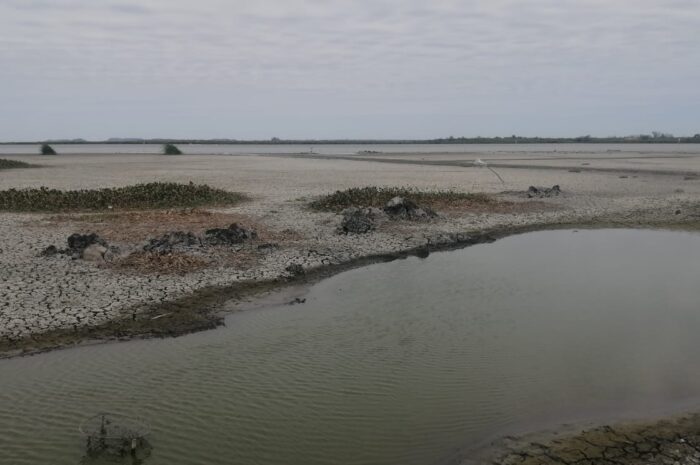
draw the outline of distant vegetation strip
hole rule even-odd
[[[222,190],[205,185],[156,182],[124,187],[65,191],[43,187],[37,188],[0,190],[0,211],[31,212],[96,211],[112,209],[153,209],[189,207],[234,205],[247,198],[244,194]]]
[[[382,207],[390,200],[395,197],[401,197],[408,198],[420,204],[432,207],[441,206],[462,205],[466,202],[474,204],[486,204],[494,201],[490,196],[480,193],[468,193],[449,190],[421,190],[409,187],[372,187],[352,188],[325,195],[313,201],[309,205],[313,210],[339,212],[350,207]]]
[[[450,137],[430,139],[323,139],[282,139],[274,137],[270,139],[260,140],[214,139],[170,139],[154,138],[150,139],[128,138],[112,138],[101,141],[89,141],[82,139],[39,141],[31,142],[0,142],[0,144],[40,144],[48,142],[56,144],[191,144],[272,145],[307,145],[322,144],[326,145],[361,144],[512,144],[592,143],[596,144],[623,143],[700,143],[700,133],[690,136],[675,136],[671,134],[659,132],[648,134],[621,136],[595,137],[588,135],[576,137],[531,137],[514,135],[503,137]]]
[[[23,162],[14,160],[0,159],[0,170],[4,169],[21,168],[30,168],[35,166],[28,163]]]

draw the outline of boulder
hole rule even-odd
[[[409,211],[412,211],[418,208],[418,205],[412,200],[397,196],[388,201],[385,205],[384,210],[389,216],[396,217],[407,217]]]
[[[105,261],[104,255],[108,250],[108,248],[98,244],[92,244],[85,248],[82,253],[82,258],[87,261],[100,262]]]
[[[94,233],[86,234],[80,234],[76,233],[69,236],[67,240],[69,252],[74,255],[82,256],[83,251],[90,246],[96,244],[104,247],[108,246],[107,242]]]
[[[204,239],[208,245],[228,245],[239,244],[249,240],[257,238],[257,234],[254,230],[250,230],[242,227],[235,223],[234,223],[227,228],[217,228],[206,230]]]
[[[419,207],[417,203],[410,199],[397,196],[388,201],[385,205],[384,212],[393,219],[423,220],[436,217],[438,214],[428,207]]]
[[[64,249],[59,249],[53,245],[49,246],[40,253],[40,256],[49,257],[59,254],[67,255],[74,259],[103,260],[106,252],[111,250],[115,255],[119,250],[115,247],[110,247],[107,242],[95,233],[85,234],[75,234],[70,235],[67,239],[68,248]]]

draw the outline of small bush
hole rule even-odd
[[[180,155],[183,153],[178,147],[173,144],[165,144],[163,147],[163,154],[168,155]]]
[[[419,204],[432,207],[445,206],[459,206],[468,203],[476,203],[483,204],[492,202],[491,198],[484,194],[477,194],[452,191],[422,191],[414,188],[398,187],[365,187],[363,188],[352,188],[323,196],[310,203],[310,207],[315,210],[338,212],[350,207],[383,207],[388,201],[397,196],[409,198]]]
[[[155,182],[151,183],[117,188],[106,188],[94,190],[84,190],[64,191],[46,188],[14,189],[0,191],[0,211],[26,211],[30,212],[69,211],[88,211],[113,209],[151,209],[227,205],[235,204],[245,199],[245,195],[214,188],[204,185]]]
[[[0,169],[23,168],[29,168],[35,166],[24,162],[12,160],[0,159]]]
[[[48,144],[43,144],[41,147],[41,154],[44,155],[57,155],[57,152]]]

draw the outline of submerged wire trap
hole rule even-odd
[[[86,439],[86,449],[87,457],[92,458],[104,457],[121,458],[131,457],[140,460],[150,455],[151,447],[146,438],[150,431],[148,424],[140,418],[134,418],[119,414],[103,412],[87,419],[80,424],[79,430]]]

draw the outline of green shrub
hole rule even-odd
[[[0,191],[0,211],[30,211],[38,212],[106,210],[110,208],[119,209],[148,209],[228,205],[235,204],[247,198],[243,194],[221,190],[205,185],[154,182],[124,187],[87,190],[64,191],[46,188],[14,189]]]
[[[42,155],[57,155],[57,152],[48,144],[43,144],[40,149]]]
[[[24,162],[14,160],[0,159],[0,169],[23,168],[29,168],[35,166]]]
[[[165,144],[163,147],[163,154],[170,155],[180,155],[183,153],[178,147],[173,144]]]
[[[445,191],[424,191],[408,187],[365,187],[361,188],[351,188],[320,197],[309,204],[313,210],[338,212],[350,207],[383,207],[388,201],[397,196],[409,198],[421,205],[432,206],[440,206],[461,205],[465,203],[487,203],[492,202],[491,198],[485,194],[456,192],[451,190]]]

